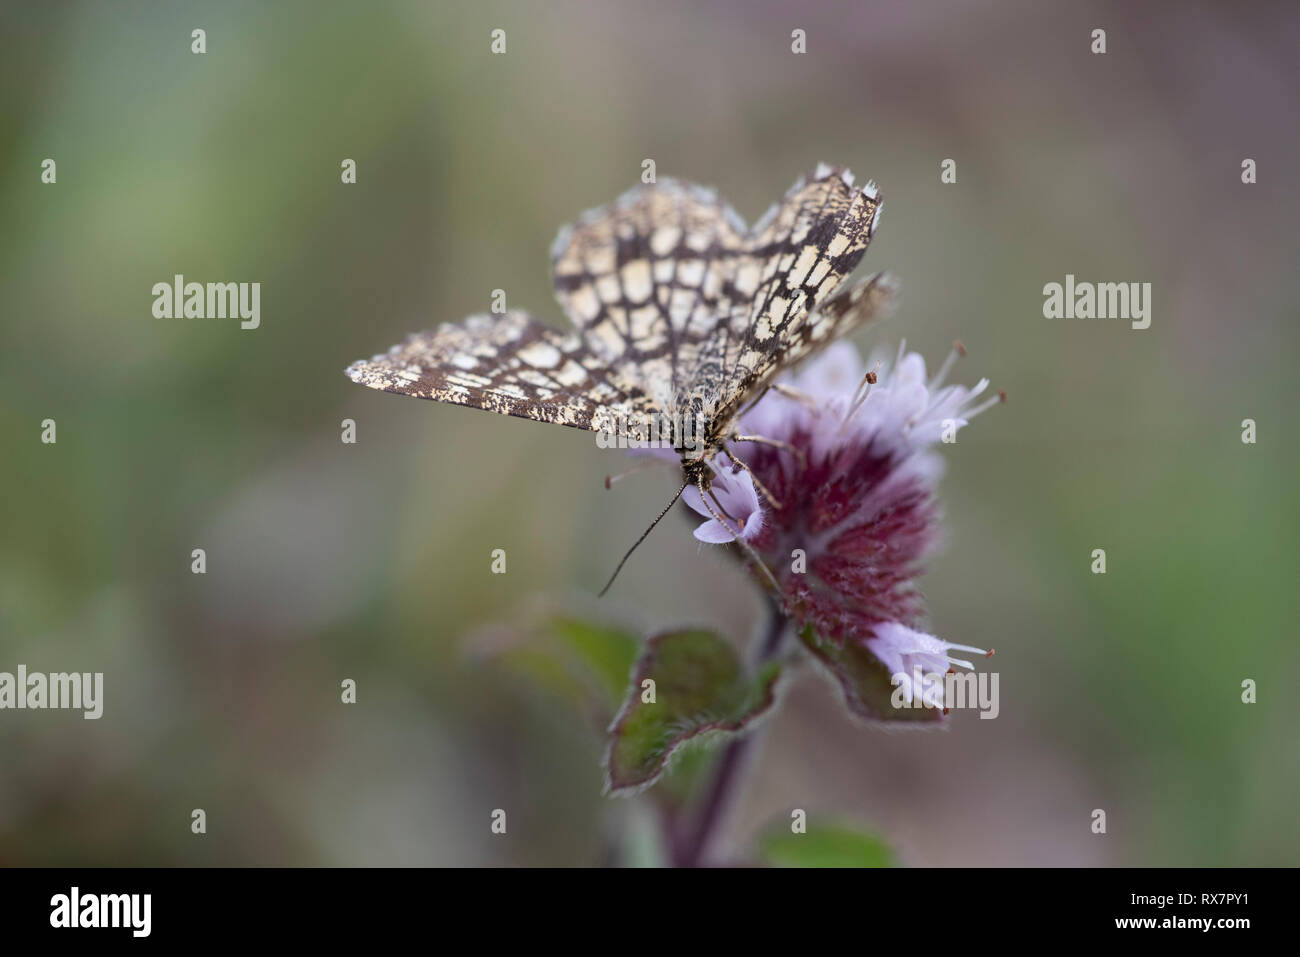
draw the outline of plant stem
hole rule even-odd
[[[750,732],[731,741],[724,750],[693,825],[685,835],[678,833],[672,843],[673,863],[679,867],[697,867],[704,862],[707,849],[731,801],[757,732]],[[766,629],[755,659],[755,667],[760,666],[775,657],[779,651],[786,632],[787,621],[778,603],[770,601],[768,605],[768,619]]]

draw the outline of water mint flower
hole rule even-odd
[[[787,376],[741,420],[740,430],[781,444],[732,443],[732,453],[749,465],[755,479],[779,505],[764,503],[763,522],[757,533],[744,535],[777,578],[783,603],[799,625],[811,625],[827,639],[864,643],[889,668],[900,655],[932,654],[921,638],[943,643],[914,629],[924,616],[923,603],[915,581],[938,538],[938,509],[934,493],[945,463],[935,449],[945,437],[950,439],[1001,397],[984,398],[986,378],[971,387],[943,384],[962,348],[958,346],[936,375],[927,379],[925,360],[901,347],[891,361],[879,354],[864,363],[853,345],[837,342],[796,375]],[[898,628],[918,637],[902,644]]]
[[[717,473],[710,490],[721,506],[725,524],[719,522],[703,501],[698,489],[690,485],[683,491],[682,498],[691,509],[710,519],[695,529],[694,536],[703,543],[720,544],[734,541],[737,530],[741,539],[751,541],[761,532],[763,525],[763,511],[757,491],[750,476],[733,465],[725,455],[719,455],[714,464]]]
[[[944,675],[957,665],[973,671],[973,662],[948,655],[953,650],[988,656],[992,653],[972,646],[949,643],[934,636],[908,627],[897,622],[885,622],[875,627],[873,636],[865,641],[866,646],[886,667],[903,692],[904,698],[909,704],[918,699],[926,705],[935,708],[944,708]]]

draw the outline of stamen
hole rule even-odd
[[[941,386],[957,360],[966,355],[966,350],[962,342],[958,340],[954,342],[952,350],[928,385],[927,389],[934,390]]]
[[[844,420],[841,424],[841,431],[856,414],[859,409],[866,401],[870,393],[870,387],[878,382],[878,377],[876,371],[881,366],[878,360],[875,369],[867,372],[855,391],[849,408],[845,415]]]
[[[633,466],[619,473],[613,474],[607,474],[604,481],[604,486],[606,490],[611,489],[613,483],[617,482],[633,474],[661,464],[666,464],[652,459],[648,459]]]
[[[1005,390],[1000,390],[997,395],[991,397],[983,403],[966,413],[966,418],[971,419],[994,406],[1006,402],[1006,394]]]
[[[987,657],[992,656],[992,651],[987,652],[983,649],[972,646],[959,644],[945,644],[946,650],[943,658],[952,664],[959,665],[974,671],[974,666],[971,662],[952,657],[946,653],[954,650],[970,652],[976,654]]]

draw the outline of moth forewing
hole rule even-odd
[[[714,191],[671,179],[633,189],[610,205],[590,211],[561,231],[551,252],[556,297],[575,329],[558,331],[516,310],[501,316],[484,315],[414,335],[385,354],[353,363],[347,376],[366,387],[626,438],[661,416],[681,459],[685,480],[707,491],[713,460],[733,437],[736,418],[781,372],[884,310],[893,287],[887,277],[875,276],[837,296],[836,290],[861,260],[879,219],[881,197],[873,182],[857,188],[848,170],[824,164],[799,181],[751,229]]]

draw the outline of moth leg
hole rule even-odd
[[[801,467],[807,468],[807,457],[801,449],[783,441],[755,435],[742,435],[738,433],[733,433],[728,437],[730,441],[739,442],[752,442],[758,444],[763,444],[790,452],[799,460]]]
[[[765,499],[776,509],[782,509],[782,505],[771,493],[752,470],[749,465],[735,455],[729,447],[724,447],[729,459],[749,474],[756,488]]]
[[[795,401],[814,411],[819,409],[817,401],[810,395],[793,387],[780,383],[772,383],[768,388],[787,398]]]
[[[742,408],[737,414],[737,418],[741,417],[754,408],[774,385],[770,384],[763,387],[762,391]]]
[[[733,532],[735,542],[740,545],[747,555],[761,571],[772,587],[776,595],[780,596],[782,592],[781,586],[773,574],[752,546],[740,536],[739,522],[734,531],[715,507],[725,513],[725,511],[710,489],[705,488],[702,475],[697,478],[696,485],[702,501],[711,514],[713,518],[729,531]],[[713,498],[713,504],[710,504],[709,498]]]

